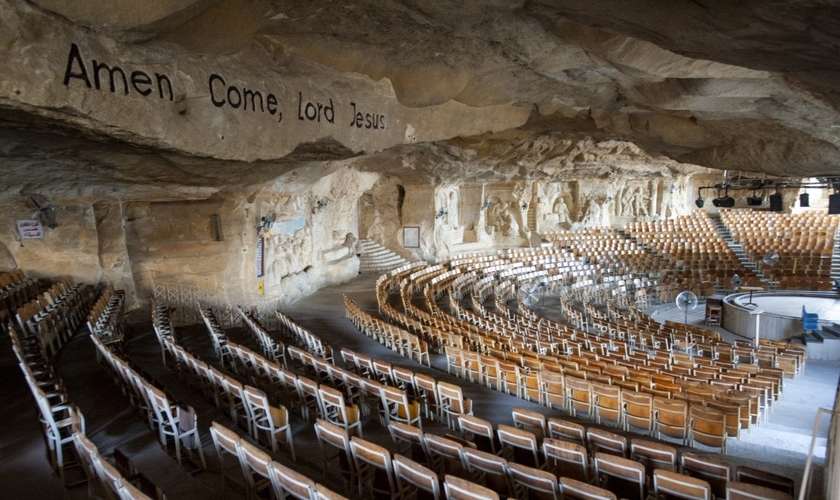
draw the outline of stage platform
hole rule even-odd
[[[836,323],[840,323],[840,296],[835,292],[783,291],[754,291],[751,298],[749,292],[736,293],[726,296],[723,301],[723,328],[743,337],[756,338],[756,319],[759,326],[759,337],[771,340],[788,340],[803,336],[804,332],[801,319],[803,306],[808,313],[815,313],[819,315],[819,325],[822,330]],[[817,359],[840,359],[840,341],[832,335],[822,335],[821,339],[834,340],[838,346],[828,349],[837,353],[826,352],[817,355]],[[809,357],[812,351],[809,345]]]

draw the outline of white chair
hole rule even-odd
[[[383,385],[379,387],[382,407],[384,409],[386,424],[392,421],[401,422],[410,425],[415,425],[422,430],[422,423],[420,413],[420,406],[418,402],[409,402],[406,392],[400,389]]]
[[[201,468],[206,468],[206,461],[205,461],[198,431],[197,418],[194,411],[190,408],[172,405],[163,391],[152,386],[149,395],[157,420],[161,423],[158,427],[160,441],[163,446],[167,446],[168,438],[172,437],[178,462],[182,463],[181,447],[197,450]]]
[[[294,498],[300,500],[310,500],[315,497],[315,491],[316,485],[314,481],[304,475],[297,472],[275,461],[271,461],[268,466],[270,480],[274,493],[274,498],[283,499]]]
[[[272,451],[277,451],[279,442],[281,442],[289,449],[293,462],[295,457],[291,427],[288,416],[288,410],[282,406],[277,407],[270,405],[266,396],[262,391],[250,386],[245,386],[244,391],[245,402],[248,407],[248,411],[252,418],[251,428],[253,437],[259,441],[264,435]]]
[[[323,419],[332,424],[344,428],[349,435],[356,435],[363,437],[360,411],[357,405],[347,405],[343,393],[329,386],[321,385],[318,388],[318,402],[320,406],[320,411]]]

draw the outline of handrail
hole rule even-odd
[[[831,410],[820,407],[817,412],[808,455],[803,473],[803,475],[799,493],[798,500],[805,500],[810,486],[810,472],[816,441],[820,426],[822,414],[840,415],[840,410]],[[832,447],[829,441],[827,450]],[[831,436],[831,432],[829,430],[829,440]],[[827,474],[826,479],[830,476]],[[828,461],[828,456],[826,458]]]

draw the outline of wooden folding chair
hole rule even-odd
[[[616,495],[610,491],[602,488],[591,485],[587,483],[570,478],[560,476],[559,481],[563,500],[617,500]]]
[[[503,453],[507,457],[512,457],[515,462],[543,469],[544,465],[540,456],[540,452],[538,442],[536,437],[532,432],[526,431],[502,424],[497,427],[497,434]]]
[[[663,470],[655,470],[653,476],[653,492],[657,497],[667,495],[671,498],[687,500],[712,500],[713,496],[711,485],[706,481],[682,474]]]
[[[351,437],[346,429],[321,419],[317,419],[314,426],[323,459],[323,471],[324,477],[328,477],[331,471],[337,471],[345,485],[345,489],[349,489],[350,485],[354,484],[356,480],[356,471],[350,446]],[[337,468],[330,470],[330,463],[335,463]]]
[[[560,500],[562,497],[557,476],[550,472],[512,462],[508,466],[510,477],[518,498],[530,498],[536,494],[541,498],[550,498],[554,500]]]
[[[386,449],[373,443],[354,436],[351,440],[351,449],[357,473],[359,493],[360,497],[366,488],[373,495],[381,495],[388,496],[393,500],[399,499],[399,491],[397,487],[390,452]]]
[[[793,500],[793,495],[764,486],[736,481],[727,482],[726,491],[726,500]]]
[[[450,476],[445,476],[444,489],[447,500],[499,500],[498,493],[490,489],[471,482],[456,476]]]
[[[495,454],[499,451],[496,443],[495,430],[491,422],[472,415],[460,415],[458,421],[462,437],[463,438],[474,443],[479,450]]]
[[[469,448],[464,448],[464,458],[473,480],[498,492],[504,497],[512,496],[514,491],[508,470],[508,462],[503,458],[495,454]]]
[[[395,455],[393,458],[393,468],[401,498],[406,498],[410,489],[421,490],[428,493],[435,500],[440,500],[441,496],[441,485],[437,474],[432,470],[408,458],[401,455]]]
[[[545,438],[542,443],[543,451],[547,464],[547,468],[552,471],[558,476],[568,477],[589,483],[591,482],[589,453],[585,447],[577,443],[570,442],[549,438]]]
[[[623,497],[628,499],[645,500],[646,480],[645,468],[642,464],[629,459],[603,453],[596,452],[593,461],[596,475],[600,485],[614,491],[621,491]]]
[[[271,461],[268,466],[269,476],[274,495],[274,498],[283,499],[293,498],[299,500],[311,500],[314,495],[316,486],[315,482],[306,476],[294,470],[275,461]]]

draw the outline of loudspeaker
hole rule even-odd
[[[831,214],[840,214],[840,193],[836,193],[829,196],[828,213]]]
[[[747,197],[746,201],[748,206],[761,206],[763,202],[763,198],[759,196],[756,196],[752,197]]]
[[[770,211],[783,211],[783,197],[781,193],[776,193],[769,196],[770,206]]]

